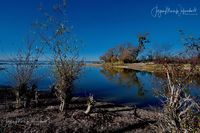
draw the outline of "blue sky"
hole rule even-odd
[[[200,1],[196,0],[131,0],[68,0],[68,15],[70,23],[73,27],[73,33],[83,42],[84,46],[81,50],[81,56],[85,57],[86,60],[97,60],[99,56],[103,54],[107,49],[122,43],[130,42],[134,45],[137,45],[136,33],[149,32],[151,44],[149,44],[144,52],[151,50],[156,50],[161,51],[165,49],[169,51],[179,51],[183,48],[178,31],[180,28],[189,34],[200,35]],[[39,14],[37,7],[41,2],[44,5],[48,4],[56,0],[1,0],[0,7],[0,52],[1,58],[6,56],[11,53],[15,53],[17,48],[23,48],[23,41],[29,31],[31,23],[36,20]],[[157,6],[159,10],[167,8],[180,10],[182,7],[186,10],[196,8],[196,15],[182,15],[178,16],[177,14],[170,13],[158,18],[153,17],[151,13],[152,9]]]

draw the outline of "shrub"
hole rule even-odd
[[[73,86],[73,82],[77,79],[82,67],[83,63],[83,61],[79,59],[79,46],[77,45],[77,41],[72,34],[71,29],[68,25],[66,20],[66,4],[62,2],[58,2],[60,3],[53,5],[53,12],[47,13],[45,11],[44,15],[47,21],[41,23],[36,23],[37,27],[39,24],[39,33],[43,43],[49,48],[52,56],[54,68],[53,69],[54,76],[56,80],[55,87],[55,94],[60,102],[60,111],[65,111],[72,98],[71,93],[74,87]],[[45,25],[45,27],[42,26]]]
[[[198,103],[190,96],[189,91],[187,91],[188,84],[186,85],[183,80],[187,80],[187,82],[189,82],[187,77],[180,79],[182,78],[177,78],[177,75],[179,75],[183,72],[181,72],[181,68],[178,72],[178,74],[174,72],[177,72],[177,68],[173,68],[169,69],[167,67],[166,71],[167,75],[167,83],[165,89],[165,93],[161,93],[163,98],[165,99],[164,102],[163,113],[160,118],[158,122],[157,132],[198,132],[200,129],[199,125],[200,121],[199,117],[200,113],[200,107]]]
[[[12,85],[15,91],[16,101],[16,108],[19,108],[21,105],[21,101],[24,100],[25,100],[25,104],[24,105],[25,107],[29,107],[30,103],[30,101],[34,96],[35,91],[31,91],[30,89],[34,87],[35,88],[34,80],[35,81],[37,80],[35,76],[34,78],[35,69],[36,70],[38,66],[38,59],[41,53],[41,49],[34,49],[33,46],[33,42],[31,41],[27,41],[28,46],[26,51],[21,51],[16,55],[18,56],[14,57],[11,59],[12,63],[12,70],[8,70],[9,75],[12,81],[13,81],[13,85]]]

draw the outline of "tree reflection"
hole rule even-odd
[[[116,84],[120,85],[121,86],[125,86],[126,88],[130,88],[134,87],[138,89],[137,95],[141,97],[144,96],[144,88],[142,84],[139,80],[137,76],[137,71],[136,71],[129,69],[118,68],[110,67],[102,67],[101,71],[100,69],[101,74],[103,74],[106,78],[108,80],[115,83]]]
[[[195,74],[191,74],[190,77],[187,78],[187,81],[186,79],[183,83],[182,81],[183,85],[186,85],[187,83],[189,89],[191,86],[192,86],[196,88],[199,88],[200,86],[200,73],[193,73]],[[164,73],[154,73],[154,76],[158,79],[156,80],[162,81],[160,80],[165,81],[166,81],[166,74]],[[175,77],[177,79],[183,79],[187,76],[186,73],[182,73],[182,74]]]

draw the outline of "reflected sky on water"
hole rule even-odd
[[[163,79],[156,75],[150,73],[131,70],[125,69],[107,69],[100,67],[85,67],[82,72],[78,79],[77,79],[75,83],[74,96],[81,96],[86,97],[93,93],[95,100],[110,102],[120,104],[124,104],[142,106],[146,106],[150,105],[155,106],[161,104],[160,100],[154,95],[154,89],[155,87],[159,88],[158,83],[157,85],[158,80],[162,80]],[[48,90],[53,85],[54,81],[51,70],[53,69],[51,65],[41,65],[37,70],[36,74],[38,87],[41,90]],[[2,70],[4,71],[0,71],[0,85],[3,86],[11,85],[10,77],[6,71],[6,70]],[[191,91],[192,95],[196,96],[200,95],[200,90],[196,84]],[[11,68],[10,65],[6,65],[7,70],[12,69]],[[155,78],[155,77],[159,77],[160,78]]]

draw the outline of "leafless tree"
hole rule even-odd
[[[165,65],[166,71],[167,80],[167,84],[164,84],[164,92],[159,93],[164,99],[163,104],[164,102],[163,112],[158,122],[158,126],[157,131],[160,132],[174,132],[172,133],[178,132],[182,132],[186,133],[191,132],[198,132],[200,129],[200,125],[199,127],[200,121],[200,117],[199,119],[200,111],[200,107],[198,102],[190,95],[189,91],[187,91],[189,86],[190,81],[189,77],[197,70],[195,68],[191,68],[190,70],[185,71],[183,68],[176,65],[175,67],[173,66]]]
[[[185,56],[185,57],[190,59],[190,61],[187,61],[191,64],[199,64],[200,62],[200,36],[194,35],[188,35],[183,32],[185,31],[180,30],[181,40],[184,46],[185,46],[185,50],[182,54],[186,55]]]
[[[29,106],[31,98],[35,97],[34,96],[34,92],[36,87],[36,86],[34,83],[35,80],[36,82],[36,77],[34,77],[35,72],[38,66],[38,60],[42,52],[42,49],[36,48],[34,48],[34,41],[29,39],[28,39],[26,43],[27,44],[27,48],[24,49],[26,50],[20,50],[17,55],[12,57],[11,60],[12,66],[11,70],[6,70],[8,73],[10,78],[13,83],[12,85],[15,91],[16,99],[16,108],[19,108],[21,105],[21,101],[24,100],[25,102],[24,106],[27,107]],[[34,90],[30,90],[31,88],[34,89]]]
[[[65,0],[64,1],[58,0],[57,4],[53,5],[52,9],[54,9],[48,13],[49,12],[42,11],[45,17],[46,22],[37,22],[33,25],[35,26],[39,26],[39,32],[38,32],[42,40],[42,43],[46,45],[50,49],[52,57],[54,63],[53,64],[54,68],[53,69],[54,76],[56,80],[55,87],[55,93],[57,97],[60,102],[60,111],[65,111],[65,110],[70,102],[71,98],[72,98],[71,93],[74,87],[73,82],[77,79],[83,65],[83,62],[81,58],[80,60],[79,53],[79,47],[77,39],[73,36],[67,20],[66,11],[67,6]]]

